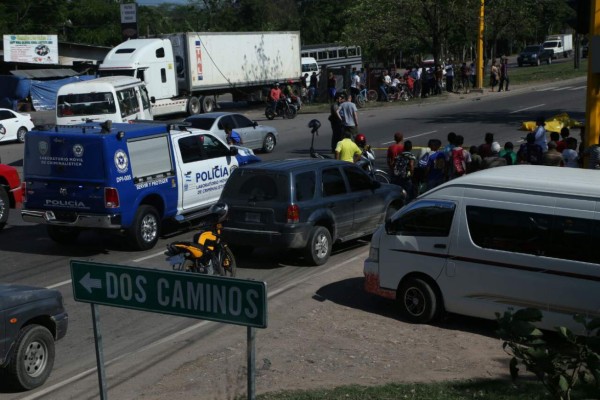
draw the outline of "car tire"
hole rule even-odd
[[[29,390],[41,386],[47,379],[51,372],[54,363],[55,355],[54,339],[51,333],[46,327],[34,324],[23,327],[19,333],[8,366],[7,371],[12,383],[19,388]]]
[[[79,229],[72,227],[52,225],[47,225],[47,233],[50,238],[55,242],[61,244],[69,245],[74,243],[77,239],[79,235],[80,231]]]
[[[147,205],[141,205],[138,209],[134,218],[133,223],[129,231],[129,236],[133,249],[142,251],[150,249],[154,247],[159,239],[160,229],[160,221],[158,213],[154,207]]]
[[[270,153],[274,150],[276,143],[275,137],[272,133],[268,133],[263,142],[262,152],[266,153]]]
[[[7,192],[4,187],[0,186],[0,231],[4,228],[8,220],[9,213],[10,207],[10,199]]]
[[[310,233],[308,242],[305,251],[305,256],[311,265],[322,265],[327,262],[331,254],[332,248],[332,240],[330,232],[324,226],[315,226]]]
[[[435,319],[439,310],[438,299],[433,288],[424,280],[417,278],[407,278],[399,287],[397,295],[397,300],[400,311],[403,317],[409,321],[415,323],[428,323]]]
[[[27,128],[23,127],[20,127],[17,132],[17,141],[20,143],[24,143],[25,141],[25,137],[28,131]]]
[[[199,114],[201,111],[201,104],[198,98],[194,96],[190,96],[188,100],[187,107],[187,112],[190,116]]]

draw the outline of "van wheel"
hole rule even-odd
[[[198,98],[194,96],[191,96],[188,100],[187,107],[187,111],[190,116],[193,115],[199,114],[201,111],[201,104]]]
[[[79,235],[80,231],[79,229],[71,227],[59,226],[51,225],[47,225],[47,231],[48,235],[51,239],[57,243],[63,244],[67,245],[72,244],[76,241]]]
[[[329,232],[325,227],[319,226],[315,226],[311,232],[306,249],[306,257],[312,265],[321,265],[327,262],[331,254],[332,248],[332,240]]]
[[[264,140],[262,150],[265,153],[271,153],[274,149],[276,143],[275,138],[272,133],[268,133]]]
[[[401,284],[397,294],[397,300],[399,305],[400,311],[405,318],[411,322],[418,323],[427,323],[435,319],[439,307],[437,297],[433,289],[428,283],[421,279],[415,278],[409,278]]]
[[[153,248],[159,239],[159,217],[155,208],[148,205],[143,205],[138,208],[132,225],[129,234],[132,245],[136,250],[147,250]]]
[[[2,230],[6,224],[8,220],[10,205],[10,200],[7,191],[0,185],[0,230]]]
[[[11,357],[7,370],[13,384],[22,389],[29,390],[37,387],[43,384],[47,379],[51,372],[54,363],[55,355],[54,339],[51,333],[45,326],[35,325],[28,325],[21,329],[15,343],[15,349]]]

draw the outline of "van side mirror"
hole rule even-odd
[[[230,148],[230,155],[235,156],[238,154],[238,148],[233,146],[231,147]]]
[[[255,121],[253,121],[253,126],[255,129],[258,125],[259,124]]]
[[[156,103],[156,99],[155,96],[151,96],[150,99],[151,103],[155,104]]]
[[[388,235],[396,235],[396,233],[393,227],[392,220],[391,222],[391,217],[385,220],[385,230]]]

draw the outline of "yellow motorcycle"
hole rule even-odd
[[[193,241],[179,241],[168,244],[165,253],[167,260],[174,270],[198,273],[212,275],[216,275],[234,277],[236,273],[236,262],[233,254],[231,250],[221,238],[222,226],[222,222],[226,219],[228,211],[228,206],[224,203],[217,203],[211,207],[209,214],[205,219],[206,223],[202,226],[202,230],[193,236]]]

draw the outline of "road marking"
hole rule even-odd
[[[105,362],[105,366],[109,366],[124,358],[129,358],[133,355],[144,352],[162,344],[169,342],[183,335],[209,324],[215,324],[218,322],[206,321],[201,321],[189,327],[176,332],[166,337],[157,340],[137,350],[120,355]],[[359,254],[335,265],[327,269],[319,269],[319,272],[297,279],[280,288],[269,292],[267,298],[270,299],[306,281],[336,270],[346,265],[359,259],[364,259],[368,251],[366,248]],[[35,400],[43,397],[51,393],[80,379],[90,375],[96,372],[98,368],[94,367],[82,372],[63,381],[55,384],[35,393],[20,400]],[[71,280],[59,283],[60,286]]]
[[[537,105],[521,109],[508,113],[510,114],[517,113],[523,111],[544,106],[546,104],[540,104],[538,105]]]
[[[554,89],[553,91],[568,90],[572,88],[571,86],[566,86],[568,87],[562,87]]]
[[[550,88],[537,89],[534,91],[540,92],[552,90],[556,89],[558,87],[548,87]]]
[[[413,138],[430,134],[438,132],[437,130],[433,130],[435,131],[431,131],[407,137],[404,139],[409,139]],[[389,142],[380,143],[383,145],[388,145],[396,142],[394,141],[387,141]]]
[[[134,262],[139,262],[152,258],[156,257],[160,255],[164,255],[164,252],[160,251],[162,252],[152,254],[144,257],[132,260]]]
[[[57,283],[53,285],[47,286],[47,289],[52,289],[68,284],[72,283],[71,282],[70,278],[69,280],[67,280]]]
[[[585,88],[587,88],[587,85],[583,85],[585,86],[580,86],[569,89],[571,91],[579,90]]]

